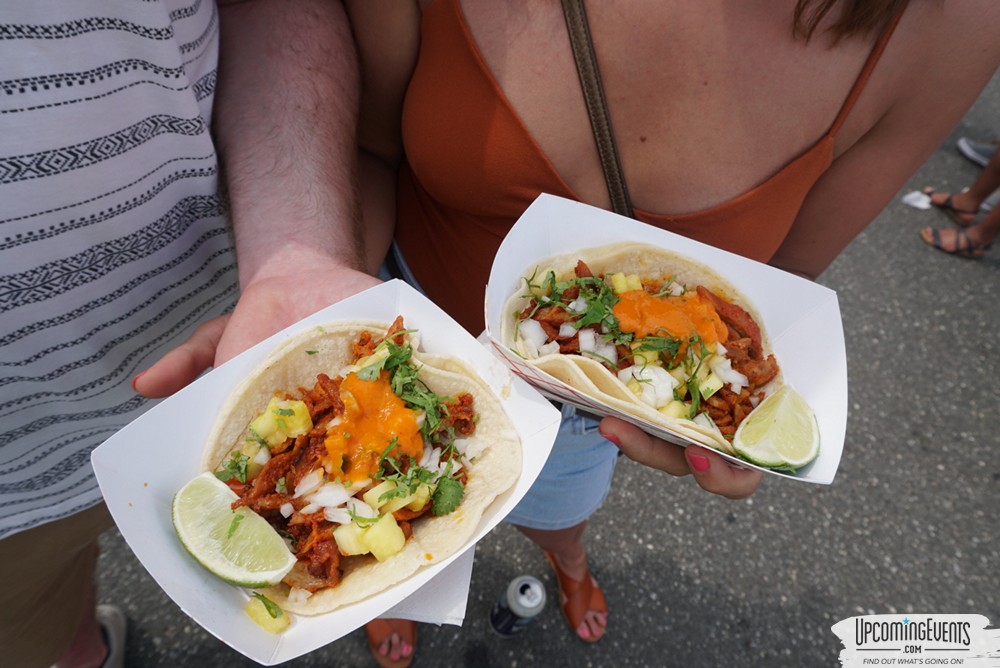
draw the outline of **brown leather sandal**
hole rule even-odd
[[[551,554],[543,551],[555,572],[559,588],[561,608],[566,619],[575,634],[583,641],[589,643],[595,643],[603,637],[604,633],[596,637],[583,637],[577,631],[584,619],[587,612],[591,611],[607,613],[608,607],[603,592],[589,571],[581,582],[570,577],[559,567]]]
[[[955,237],[953,243],[947,246],[942,242],[941,229],[926,227],[920,230],[920,236],[925,243],[943,252],[965,258],[973,259],[981,257],[987,253],[992,247],[994,243],[982,244],[976,244],[964,229],[953,230]]]
[[[932,197],[934,193],[933,188],[928,188],[923,191],[931,198],[930,204],[946,213],[958,226],[965,228],[972,226],[976,221],[978,210],[961,209],[956,207],[953,202],[953,194],[947,194],[944,200],[940,202],[934,202]]]
[[[365,630],[367,637],[370,651],[376,662],[383,668],[407,668],[412,662],[415,654],[417,633],[416,622],[402,619],[375,619],[365,624]],[[378,648],[389,639],[394,633],[412,648],[411,654],[394,660],[388,655],[383,655],[378,652]]]

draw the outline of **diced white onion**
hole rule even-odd
[[[279,511],[284,518],[290,517],[294,512],[294,507],[290,502],[280,505]]]
[[[560,347],[557,341],[554,340],[546,344],[545,344],[538,349],[539,357],[554,354],[560,353]]]
[[[309,503],[331,508],[343,505],[353,494],[350,490],[338,483],[334,482],[327,482],[319,487],[315,492],[307,496],[306,499]]]
[[[341,507],[337,508],[325,508],[324,513],[325,519],[330,522],[337,524],[347,524],[351,522],[351,517],[346,507]]]
[[[440,461],[440,448],[425,447],[424,454],[419,463],[419,467],[427,469],[435,469]]]
[[[571,312],[576,313],[583,313],[588,309],[586,300],[581,297],[579,297],[567,305],[567,309]]]
[[[416,424],[418,428],[422,428],[426,418],[426,412],[422,410],[418,410],[416,417]]]
[[[312,514],[322,509],[321,505],[310,503],[303,507],[300,511],[301,514],[306,515]]]
[[[633,379],[639,382],[640,392],[639,399],[654,408],[661,408],[674,399],[673,389],[678,385],[678,380],[661,367],[652,365],[635,365],[619,371],[618,376],[621,381],[626,384]]]
[[[266,464],[271,458],[270,450],[266,447],[261,447],[253,458],[253,462],[257,464],[262,465]]]
[[[463,460],[474,461],[483,452],[487,445],[486,440],[481,438],[469,438],[456,441],[456,448],[461,444],[460,452],[463,456]]]
[[[669,286],[669,294],[672,296],[678,296],[682,295],[685,291],[684,286],[676,282],[671,282]]]
[[[324,476],[324,471],[321,467],[313,470],[301,479],[296,486],[294,493],[293,498],[299,498],[308,494],[314,491],[322,484]]]
[[[572,336],[576,334],[577,330],[572,324],[567,322],[560,325],[558,334],[560,338],[572,338]]]
[[[342,416],[338,415],[329,421],[327,428],[333,427],[338,425],[343,422]]]
[[[355,516],[367,518],[378,518],[379,516],[378,512],[362,500],[353,497],[347,500],[347,507]]]
[[[721,432],[716,424],[711,419],[707,412],[698,413],[693,419],[693,422],[710,429],[720,436],[722,436]]]
[[[593,353],[592,357],[602,361],[606,360],[613,364],[617,363],[618,356],[616,347],[610,343],[604,343],[599,340],[597,334],[593,329],[580,329],[578,340],[581,354],[588,353]]]
[[[541,325],[538,321],[529,318],[521,321],[518,326],[519,339],[518,340],[518,351],[528,359],[534,359],[539,357],[538,349],[545,344],[548,338]]]
[[[287,600],[291,603],[296,604],[302,603],[312,596],[312,592],[308,591],[308,590],[296,587],[291,587],[287,596]]]
[[[732,368],[731,361],[726,355],[727,351],[720,343],[717,348],[721,349],[718,354],[713,356],[709,361],[709,367],[713,373],[721,379],[726,384],[730,385],[733,392],[739,394],[742,389],[749,385],[747,377],[741,373]]]

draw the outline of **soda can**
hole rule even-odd
[[[522,631],[544,608],[546,597],[545,588],[539,580],[529,575],[522,575],[512,580],[501,594],[490,614],[491,625],[495,632],[504,637],[510,637]]]

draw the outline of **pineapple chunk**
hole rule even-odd
[[[724,383],[722,379],[718,377],[715,373],[710,372],[698,385],[700,394],[703,398],[707,398],[711,396],[716,392],[723,387]]]
[[[659,352],[655,350],[637,350],[633,349],[634,358],[633,363],[641,366],[652,365],[662,366],[662,363]],[[637,346],[642,344],[636,344]]]
[[[386,502],[379,510],[383,513],[393,513],[398,510],[409,505],[413,500],[414,496],[413,492],[408,494],[394,497]]]
[[[367,530],[351,522],[351,523],[338,526],[333,532],[333,535],[341,554],[348,556],[363,554],[367,554],[370,550],[368,546],[364,541],[364,535]]]
[[[363,501],[376,510],[380,510],[388,501],[393,501],[396,497],[385,500],[380,500],[381,496],[396,489],[397,485],[395,481],[391,480],[386,480],[366,491],[363,495]]]
[[[711,372],[709,362],[713,356],[712,355],[708,355],[701,359],[695,373],[695,377],[699,383],[703,382],[708,377]]]
[[[248,457],[247,466],[247,483],[256,478],[263,468],[263,464],[258,463],[255,459],[259,453],[263,446],[254,439],[248,439],[241,445],[239,453]]]
[[[414,491],[407,495],[394,498],[385,504],[381,509],[383,513],[392,513],[405,507],[412,511],[418,511],[422,509],[430,498],[433,492],[433,488],[428,483],[420,483]]]
[[[270,601],[271,609],[277,615],[273,617],[267,606],[259,596],[253,596],[245,607],[245,612],[255,623],[266,631],[273,634],[281,633],[291,624],[290,616],[274,603]]]
[[[612,273],[608,278],[610,279],[612,288],[615,293],[621,293],[629,290],[626,276],[621,272]]]
[[[627,286],[627,290],[642,290],[643,288],[640,278],[636,274],[632,274],[625,277],[626,284]]]
[[[413,511],[419,511],[425,506],[430,499],[435,489],[436,488],[428,484],[422,483],[418,487],[414,493],[411,501],[407,506],[407,508]]]
[[[370,366],[380,364],[389,357],[390,351],[388,346],[378,346],[371,355],[366,356],[358,360],[353,364],[345,368],[342,374],[344,376],[352,372],[356,373]]]
[[[639,381],[633,377],[627,381],[626,385],[631,392],[637,396],[642,396],[642,387]]]
[[[402,549],[405,543],[405,535],[392,515],[384,515],[372,526],[366,529],[362,537],[363,542],[367,545],[371,552],[379,561],[383,561],[397,553]]]
[[[676,418],[687,419],[688,415],[688,407],[684,402],[677,400],[673,400],[668,403],[659,409],[659,412],[669,417]]]
[[[249,427],[253,435],[260,438],[270,447],[276,447],[282,443],[288,438],[293,438],[308,433],[313,427],[307,406],[304,402],[296,400],[280,400],[276,398],[272,398],[262,414],[253,420]]]

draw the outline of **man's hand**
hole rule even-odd
[[[189,339],[172,350],[146,371],[136,377],[132,384],[137,393],[150,398],[165,397],[183,388],[211,366],[217,366],[285,327],[339,300],[378,284],[379,280],[362,272],[341,268],[328,268],[308,270],[296,266],[296,271],[285,275],[271,275],[248,286],[242,294],[233,313],[208,321],[197,328]]]
[[[764,473],[755,469],[735,467],[711,448],[692,446],[684,448],[651,436],[632,424],[609,416],[600,422],[600,433],[617,446],[629,458],[647,466],[661,470],[676,476],[693,475],[697,483],[707,491],[732,499],[741,499],[750,496],[758,488]]]

